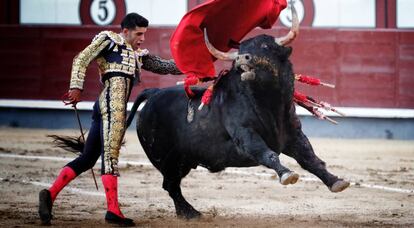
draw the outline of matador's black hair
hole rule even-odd
[[[148,27],[149,22],[148,21],[147,19],[140,15],[136,13],[128,13],[124,18],[121,23],[121,27],[122,29],[126,28],[129,29],[133,29],[136,27]]]

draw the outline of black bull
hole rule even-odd
[[[320,178],[327,187],[333,192],[339,192],[348,187],[349,183],[328,172],[324,162],[316,156],[308,139],[302,131],[300,122],[295,112],[295,107],[293,103],[294,79],[292,66],[289,58],[292,48],[276,45],[273,37],[266,35],[260,35],[240,43],[239,57],[234,61],[230,71],[221,77],[215,84],[213,97],[211,103],[200,111],[194,108],[200,104],[200,97],[205,89],[195,89],[196,96],[190,100],[186,96],[182,87],[174,87],[163,89],[146,89],[135,101],[132,112],[128,120],[129,125],[139,104],[146,100],[146,104],[138,114],[137,125],[137,133],[142,146],[151,162],[164,175],[163,187],[173,199],[178,217],[191,218],[197,217],[201,214],[187,202],[181,193],[180,182],[191,170],[199,165],[207,168],[212,172],[218,172],[223,170],[227,167],[246,167],[262,165],[275,170],[279,177],[282,184],[293,184],[298,180],[298,175],[282,165],[279,160],[279,154],[282,153],[295,159],[302,167]],[[249,77],[243,78],[242,74],[245,69],[241,65],[246,65],[253,73]]]

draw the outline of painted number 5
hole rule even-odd
[[[113,0],[94,0],[91,5],[90,10],[90,14],[92,19],[95,24],[102,25],[106,25],[111,24],[114,19],[116,15],[116,6]]]
[[[99,8],[100,12],[98,15],[99,20],[104,21],[107,19],[108,15],[108,9],[106,7],[107,0],[100,0],[99,3]],[[103,15],[101,14],[100,14],[102,11]]]

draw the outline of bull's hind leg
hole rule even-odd
[[[167,168],[163,174],[164,178],[163,183],[163,187],[169,194],[172,199],[173,199],[176,210],[177,217],[182,218],[189,219],[193,219],[198,218],[202,215],[188,203],[182,194],[180,185],[181,179],[187,175],[191,169],[190,167],[185,167],[179,166],[178,168],[175,164]]]
[[[315,175],[320,178],[327,187],[333,192],[338,192],[342,191],[348,187],[350,183],[341,179],[327,171],[326,166],[324,161],[317,157],[307,137],[303,133],[301,129],[297,129],[296,135],[294,140],[289,143],[288,147],[284,153],[289,156],[295,159],[301,166],[301,167]]]

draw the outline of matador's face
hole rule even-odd
[[[134,50],[137,50],[140,46],[145,40],[145,34],[147,30],[147,28],[145,27],[135,27],[134,29],[130,29],[124,28],[122,31],[123,34],[126,41],[131,45]]]

